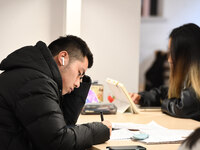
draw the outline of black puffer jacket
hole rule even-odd
[[[181,97],[178,99],[174,98],[170,99],[169,100],[167,95],[168,91],[168,88],[164,86],[159,87],[161,88],[155,88],[147,92],[142,92],[138,93],[141,95],[140,105],[143,106],[161,106],[161,108],[163,112],[175,117],[185,118],[189,118],[194,119],[200,121],[200,100],[197,98],[195,93],[193,89],[191,88],[187,88],[182,90],[181,93]]]
[[[39,42],[34,46],[30,46],[24,47],[14,52],[1,62],[0,69],[5,71],[0,74],[0,150],[81,150],[87,148],[94,144],[102,143],[109,139],[109,130],[106,126],[99,122],[90,123],[77,126],[75,125],[86,98],[91,82],[90,77],[85,77],[83,82],[79,88],[74,90],[72,93],[64,96],[61,95],[62,91],[62,83],[60,74],[57,66],[49,50],[43,42]]]

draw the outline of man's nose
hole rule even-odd
[[[78,78],[75,83],[75,88],[79,88],[80,86],[80,79]]]

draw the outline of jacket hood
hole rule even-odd
[[[0,65],[0,70],[5,70],[5,71],[13,69],[28,68],[36,70],[41,72],[50,77],[55,81],[56,81],[60,89],[62,88],[62,82],[60,73],[56,63],[54,60],[52,55],[50,51],[47,47],[46,44],[41,41],[40,41],[34,46],[29,46],[23,47],[17,50],[10,54],[4,59],[2,61]]]

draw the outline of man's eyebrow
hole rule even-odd
[[[85,75],[85,69],[82,74],[83,75]]]

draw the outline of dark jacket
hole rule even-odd
[[[109,130],[106,126],[99,122],[84,124],[77,126],[75,125],[86,98],[91,82],[89,77],[84,78],[80,88],[76,89],[70,94],[63,96],[61,95],[62,91],[62,82],[60,73],[56,64],[47,46],[43,42],[39,42],[34,46],[30,46],[24,47],[12,53],[0,63],[0,69],[5,71],[0,74],[0,150],[81,150],[90,147],[94,144],[102,143],[109,139]]]
[[[181,98],[178,99],[174,98],[168,99],[167,92],[168,94],[168,88],[163,86],[159,87],[161,88],[155,88],[151,90],[148,92],[143,92],[139,93],[141,96],[140,105],[143,106],[161,106],[162,112],[163,112],[175,117],[185,118],[189,118],[194,119],[200,121],[200,100],[197,98],[195,93],[193,89],[191,88],[187,88],[182,90],[181,93]]]

